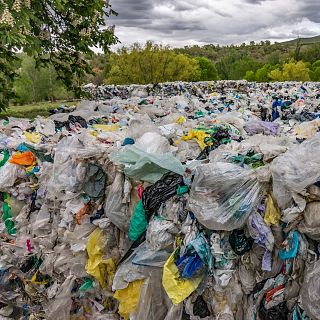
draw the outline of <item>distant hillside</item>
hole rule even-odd
[[[318,43],[320,42],[320,35],[317,36],[308,38],[301,38],[288,41],[279,43],[282,45],[286,45],[290,46],[292,45],[296,45],[299,40],[302,45],[307,45],[311,44]]]

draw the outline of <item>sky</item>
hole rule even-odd
[[[120,46],[127,46],[135,42],[143,43],[149,40],[175,47],[181,47],[195,44],[202,45],[210,43],[223,45],[238,44],[245,42],[267,40],[279,42],[300,37],[309,37],[320,35],[320,5],[319,0],[186,0],[110,0],[112,8],[118,12],[118,16],[109,18],[109,25],[115,25],[115,33],[121,42]]]

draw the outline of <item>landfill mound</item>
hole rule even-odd
[[[150,320],[315,319],[320,319],[320,267],[319,252],[320,230],[320,83],[285,83],[263,84],[221,81],[204,83],[172,83],[144,86],[85,86],[96,97],[97,101],[83,101],[75,111],[62,108],[48,118],[39,117],[34,120],[9,118],[0,122],[0,190],[1,212],[0,235],[0,319],[114,319]]]

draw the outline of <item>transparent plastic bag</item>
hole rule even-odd
[[[130,319],[135,320],[153,320],[164,319],[164,318],[168,311],[168,309],[171,304],[169,300],[166,295],[161,283],[162,270],[158,268],[152,271],[149,278],[145,280],[142,286],[140,294],[140,300],[138,304],[137,309],[134,314],[131,315]]]
[[[149,223],[146,236],[146,240],[149,247],[154,250],[159,250],[164,249],[174,243],[175,236],[180,230],[171,222],[158,217],[154,217]]]
[[[303,212],[304,220],[300,223],[299,227],[299,231],[305,234],[312,239],[319,241],[320,241],[320,213],[319,215],[320,209],[320,202],[312,202],[308,204],[307,205],[305,211]]]
[[[25,176],[25,169],[21,166],[13,164],[7,162],[5,165],[0,168],[0,190],[2,191],[6,191],[6,189],[11,187],[15,184],[16,180],[20,177],[21,178]]]
[[[72,289],[74,285],[76,278],[75,276],[70,276],[66,278],[66,279],[59,289],[59,292],[55,298],[47,304],[47,311],[46,315],[47,319],[54,320],[66,320],[70,319],[70,313],[72,305]]]
[[[182,319],[183,311],[183,303],[178,304],[180,305],[172,305],[169,310],[164,320],[180,320]]]
[[[319,319],[320,309],[320,260],[319,260],[305,269],[304,281],[300,292],[300,296],[303,308],[311,319]]]
[[[280,208],[285,209],[289,207],[292,202],[294,196],[304,192],[305,188],[315,183],[320,180],[320,134],[318,134],[311,139],[304,141],[303,143],[292,148],[285,153],[276,158],[271,164],[271,168],[273,179],[273,193]]]
[[[211,163],[199,166],[195,169],[195,176],[193,181],[188,205],[190,209],[195,215],[200,223],[210,230],[224,230],[229,231],[241,228],[245,223],[248,217],[257,207],[262,197],[263,185],[258,181],[256,172],[250,169],[243,168],[237,165],[228,163]]]
[[[130,218],[128,215],[128,203],[123,203],[124,195],[124,190],[125,178],[123,172],[117,172],[114,180],[108,192],[108,195],[105,204],[104,210],[107,216],[113,224],[126,233],[128,231],[130,222]]]

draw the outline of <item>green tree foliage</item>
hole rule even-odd
[[[219,76],[222,79],[227,80],[231,79],[231,74],[233,66],[233,64],[237,61],[239,61],[242,57],[241,53],[234,49],[231,49],[227,55],[220,59],[216,64]]]
[[[248,81],[263,82],[267,82],[271,81],[271,79],[269,75],[271,71],[277,68],[277,66],[274,66],[270,64],[265,64],[255,72],[251,70],[246,72],[245,79]]]
[[[230,73],[229,78],[233,80],[239,80],[244,79],[245,75],[248,70],[256,71],[261,65],[259,62],[252,59],[248,57],[246,57],[237,61],[232,64]]]
[[[90,57],[89,58],[89,62],[92,68],[93,74],[89,74],[84,77],[83,82],[84,83],[92,83],[96,85],[102,85],[107,77],[111,69],[110,56],[109,54],[96,54]]]
[[[110,45],[118,42],[111,29],[107,28],[106,16],[115,13],[104,0],[93,0],[89,1],[83,0],[72,1],[56,0],[2,0],[0,4],[0,109],[7,107],[10,99],[13,95],[13,84],[16,73],[16,67],[19,60],[17,52],[22,51],[35,58],[36,65],[53,65],[58,75],[70,89],[74,90],[78,96],[81,92],[79,80],[84,74],[92,71],[89,64],[83,57],[87,54],[91,54],[94,47],[99,47],[104,50],[108,49]]]
[[[316,82],[320,81],[320,60],[319,60],[315,62],[308,68],[310,69],[309,74],[312,81],[318,81]]]
[[[302,60],[307,61],[313,63],[320,59],[320,43],[315,43],[308,46],[304,49],[300,55],[301,55]]]
[[[199,78],[200,79],[196,79],[200,81],[205,81],[218,80],[219,78],[217,70],[214,64],[208,59],[204,57],[197,57],[196,60],[199,66],[200,71]]]
[[[107,83],[116,84],[129,84],[133,83],[138,84],[159,83],[169,81],[192,81],[198,79],[200,72],[197,61],[183,54],[179,54],[167,47],[160,45],[153,44],[152,42],[148,42],[143,46],[135,44],[129,48],[122,48],[115,54],[111,56],[111,70],[106,80]]]
[[[21,66],[18,73],[20,76],[15,79],[14,87],[18,97],[17,96],[16,102],[20,104],[24,104],[34,102],[38,102],[47,100],[54,101],[58,99],[65,99],[73,97],[70,93],[68,94],[62,82],[57,79],[57,75],[55,69],[51,66],[44,67],[40,68],[36,68],[34,59],[25,55],[22,58]]]
[[[306,65],[303,61],[296,62],[292,60],[285,64],[284,64],[282,68],[278,68],[270,72],[269,75],[272,81],[310,81],[309,70]]]
[[[252,82],[256,81],[255,79],[255,75],[254,71],[250,70],[246,72],[244,79],[250,82]]]

